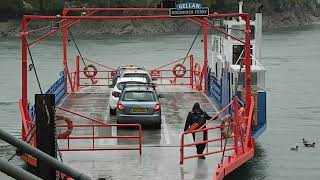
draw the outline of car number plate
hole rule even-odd
[[[147,109],[145,108],[133,108],[132,107],[131,112],[147,112]]]

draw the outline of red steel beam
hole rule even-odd
[[[60,149],[60,151],[96,151],[101,150],[99,151],[110,150],[141,150],[138,148],[76,148],[74,149],[70,148],[68,149]]]
[[[141,19],[173,19],[175,18],[180,19],[193,18],[196,16],[184,16],[172,17],[169,15],[148,15],[140,16],[142,15],[134,16],[44,16],[30,15],[26,15],[23,17],[29,20],[53,20],[62,19],[81,20],[116,20]],[[246,13],[240,14],[236,13],[233,13],[229,14],[210,14],[206,17],[211,18],[231,17],[237,17],[239,16],[243,17],[250,16]]]
[[[83,139],[113,139],[111,138],[118,139],[116,138],[123,139],[137,139],[141,137],[138,135],[134,136],[93,136],[95,137],[91,136],[78,136],[63,138],[57,138],[60,139],[78,139],[76,140]],[[59,127],[67,127],[65,126],[56,126]],[[79,127],[77,126],[73,125],[75,126],[73,127]]]
[[[101,122],[97,120],[83,115],[79,113],[74,112],[61,107],[59,107],[57,106],[56,108],[69,113],[83,118],[94,122],[98,123],[102,125],[108,125],[105,123]]]
[[[184,144],[184,147],[188,147],[197,145],[202,144],[207,144],[207,143],[219,141],[233,138],[235,136],[230,136],[232,137],[224,138],[217,138],[204,141],[198,141],[194,143],[186,144]]]
[[[203,156],[210,155],[214,154],[221,153],[224,151],[229,151],[235,149],[232,147],[231,147],[224,149],[210,152],[206,153],[200,154],[189,156],[184,157],[184,159],[189,159],[198,157]]]
[[[203,18],[203,19],[202,23],[203,22],[202,26],[203,32],[203,39],[204,61],[203,70],[204,76],[202,77],[201,75],[201,78],[204,78],[205,84],[205,90],[204,90],[207,95],[208,83],[208,76],[207,72],[208,68],[208,40],[207,42],[208,35],[207,22],[207,18]]]
[[[22,105],[23,107],[27,107],[27,103],[28,99],[27,95],[28,93],[28,73],[27,69],[28,65],[27,54],[27,46],[28,48],[27,39],[27,28],[28,20],[24,18],[22,19],[21,30],[22,28],[21,37],[21,69],[21,77],[22,95],[21,93]]]
[[[64,8],[63,12],[64,12],[65,16],[69,11],[156,11],[163,12],[167,11],[168,13],[169,9],[167,8]]]
[[[66,19],[62,19],[61,22],[62,23],[64,23],[64,25],[43,35],[35,40],[29,44],[30,47],[35,44],[39,43],[42,40],[50,36],[60,30],[66,28],[68,28],[73,25],[81,21],[79,20],[78,20],[67,22],[65,24]],[[29,15],[25,15],[24,18],[28,19],[26,20],[28,21],[33,19],[26,18],[28,17],[25,17]],[[95,13],[95,11],[90,13],[87,15],[91,15],[91,14]],[[54,17],[56,16],[51,16]]]
[[[205,22],[202,20],[198,18],[196,18],[198,20],[194,20],[195,18],[187,18],[190,20],[195,23],[199,25],[202,25],[202,23],[206,23],[209,27],[221,33],[234,39],[244,44],[245,44],[245,42],[234,36],[228,33],[222,29],[215,26],[206,22]]]
[[[251,16],[247,15],[243,17],[246,23],[245,34],[245,88],[246,94],[245,92],[246,100],[246,106],[245,108],[246,116],[249,116],[249,111],[251,99],[251,57],[250,48],[251,50],[250,42],[251,38],[250,21],[250,17]]]
[[[96,64],[100,66],[104,67],[108,69],[111,69],[113,71],[107,71],[110,72],[117,70],[116,69],[102,64],[88,59],[86,58],[80,57],[84,60],[90,62],[94,64]]]

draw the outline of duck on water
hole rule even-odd
[[[294,149],[294,147],[290,148],[290,151],[298,151],[298,146],[299,148],[298,144]]]
[[[305,147],[315,147],[315,143],[309,144],[310,143],[306,143],[305,145],[304,143]]]

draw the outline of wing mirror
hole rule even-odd
[[[154,77],[153,76],[152,81],[157,81],[159,79]]]
[[[164,98],[163,94],[159,94],[158,97],[160,98]]]

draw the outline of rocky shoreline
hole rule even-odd
[[[115,21],[95,22],[91,21],[83,22],[72,27],[72,33],[80,35],[94,35],[107,34],[114,35],[137,34],[151,34],[181,32],[181,33],[186,32],[197,32],[198,26],[194,24],[187,20],[174,20],[159,20],[133,21],[131,20]],[[263,30],[266,31],[275,30],[273,29],[288,27],[294,27],[316,23],[320,23],[320,18],[310,14],[299,14],[284,12],[284,13],[271,16],[263,16]],[[20,20],[9,20],[6,22],[0,22],[0,36],[16,37],[20,35]],[[30,24],[29,29],[35,29],[49,25],[42,22],[38,22]]]

